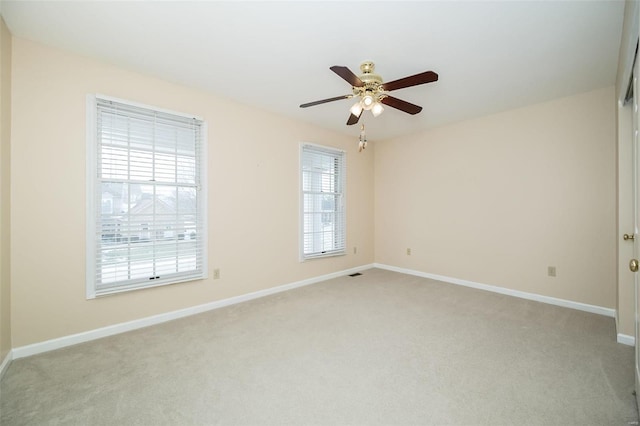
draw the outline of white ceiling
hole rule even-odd
[[[350,86],[328,69],[333,65],[344,65],[358,75],[360,62],[370,59],[376,63],[376,70],[387,82],[430,69],[441,76],[438,82],[394,91],[392,95],[424,107],[423,111],[414,117],[389,107],[378,119],[363,113],[369,140],[379,140],[415,132],[423,129],[612,85],[615,81],[624,9],[624,1],[467,1],[391,2],[367,1],[337,2],[139,1],[134,2],[118,1],[1,1],[2,15],[14,36],[34,40],[166,79],[351,135],[359,134],[358,126],[345,126],[352,100],[342,100],[301,110],[299,104],[351,93]]]

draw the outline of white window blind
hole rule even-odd
[[[203,187],[205,172],[205,125],[197,118],[157,110],[108,98],[90,97],[88,104],[90,133],[88,137],[88,181],[87,297],[141,288],[206,278],[206,201]]]
[[[340,254],[344,254],[346,242],[345,187],[345,155],[344,151],[319,146],[311,144],[302,144],[301,151],[301,226],[301,255],[302,259]]]

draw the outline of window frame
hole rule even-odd
[[[86,99],[86,244],[85,250],[86,260],[86,298],[88,299],[125,292],[168,285],[197,280],[203,280],[208,278],[208,242],[207,157],[207,124],[201,117],[169,110],[100,94],[87,94]],[[128,285],[125,280],[108,288],[98,288],[96,274],[98,266],[97,253],[98,240],[97,231],[98,216],[103,213],[97,201],[101,201],[101,179],[98,175],[98,100],[115,102],[135,108],[141,108],[158,113],[198,120],[200,124],[200,140],[199,149],[196,153],[196,163],[199,178],[194,186],[197,196],[196,214],[200,222],[201,235],[197,236],[201,239],[196,256],[196,263],[199,256],[201,261],[195,274],[188,274],[150,281],[132,280]]]
[[[346,255],[347,241],[347,155],[346,151],[333,147],[306,142],[301,142],[299,149],[299,195],[300,199],[299,206],[299,258],[301,262],[314,259]],[[341,189],[340,195],[342,211],[338,211],[337,207],[332,211],[336,214],[340,214],[340,219],[342,223],[340,239],[342,243],[342,247],[319,252],[305,253],[305,207],[304,203],[305,195],[305,190],[303,182],[304,166],[304,158],[305,150],[309,150],[318,153],[324,153],[338,157],[341,159],[339,174],[340,181],[338,185]]]

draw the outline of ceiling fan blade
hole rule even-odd
[[[387,91],[391,91],[404,88],[423,84],[433,82],[438,80],[438,74],[432,71],[427,71],[422,73],[385,83],[381,86],[383,90]]]
[[[391,96],[386,96],[380,100],[380,102],[391,107],[398,109],[409,114],[414,115],[422,111],[422,107],[402,100]]]
[[[359,120],[361,115],[362,115],[362,110],[358,116],[357,116],[353,114],[350,114],[350,116],[346,124],[348,125],[352,125],[356,124]]]
[[[347,67],[341,66],[331,66],[330,69],[350,84],[355,87],[361,87],[365,84],[351,71]]]
[[[303,104],[300,105],[300,108],[304,108],[321,104],[339,100],[352,98],[354,96],[350,94],[349,95],[345,95],[326,99],[316,101]]]

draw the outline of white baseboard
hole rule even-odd
[[[358,272],[372,268],[374,264],[369,264],[353,268],[307,279],[242,295],[229,298],[191,307],[113,325],[76,334],[66,336],[12,349],[12,358],[17,359],[94,340],[146,327],[228,306],[281,292]]]
[[[374,263],[373,267],[421,277],[469,287],[493,292],[554,305],[588,312],[615,318],[615,309],[608,308],[546,296],[495,286],[439,275],[413,270],[382,264]]]
[[[617,341],[618,343],[630,346],[635,346],[635,337],[619,333],[617,335]]]
[[[0,379],[12,360],[66,347],[166,322],[274,294],[373,268],[378,268],[469,287],[545,303],[579,310],[615,318],[615,310],[607,308],[515,290],[439,275],[382,264],[374,263],[303,280],[230,298],[139,319],[131,321],[45,341],[12,349],[0,365]],[[635,341],[634,337],[618,333],[617,342],[628,345],[634,345]]]
[[[5,357],[0,364],[0,379],[1,381],[13,358],[12,354],[12,350],[9,350],[9,351]]]

